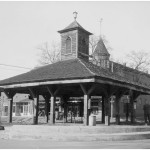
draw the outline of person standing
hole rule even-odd
[[[147,125],[149,121],[150,124],[150,109],[149,111],[150,107],[149,104],[146,102],[144,106],[143,105],[144,115],[145,124]]]

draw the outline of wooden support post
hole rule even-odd
[[[51,106],[50,111],[50,124],[54,124],[55,122],[55,97],[53,96],[52,95],[50,100],[51,102],[50,108]]]
[[[64,105],[64,116],[65,122],[68,122],[67,118],[68,110],[67,112],[68,105],[67,100],[68,102],[69,96],[68,95],[64,95],[63,97]]]
[[[5,94],[9,100],[8,101],[8,123],[12,123],[12,115],[13,101],[13,96],[16,94],[14,92],[10,92],[4,91]]]
[[[130,105],[131,117],[131,124],[134,124],[135,122],[135,115],[134,102],[140,94],[141,93],[136,93],[135,91],[131,90],[129,92],[130,101]]]
[[[44,95],[43,96],[45,100],[45,116],[46,122],[47,124],[50,117],[49,115],[50,107],[49,101],[50,99],[50,95],[46,95],[48,94]]]
[[[110,99],[110,103],[111,107],[110,105],[111,109],[111,120],[113,120],[113,116],[114,114],[113,113],[114,109],[113,102],[114,104],[113,97],[111,97]]]
[[[94,90],[95,90],[96,86],[94,83],[88,90],[87,90],[85,86],[82,84],[80,84],[80,86],[84,94],[84,125],[87,126],[89,122],[89,116],[88,105],[89,97]]]
[[[104,102],[104,96],[102,96],[102,123],[105,123],[105,110],[104,107],[105,109]]]
[[[118,94],[120,93],[116,94],[116,102],[115,100],[116,107],[116,124],[119,125],[120,123],[120,100],[122,96],[122,94]]]
[[[133,91],[131,89],[129,92],[130,101],[130,105],[131,119],[131,123],[132,125],[135,121],[134,112],[134,104],[133,95]]]
[[[105,102],[105,125],[109,126],[110,124],[110,97],[106,97]]]
[[[88,102],[89,96],[85,94],[84,97],[84,125],[87,126],[88,124],[88,116],[89,118],[88,113]]]
[[[120,99],[116,98],[116,124],[119,125],[120,123],[120,111],[119,104],[119,100]]]
[[[113,95],[116,91],[116,90],[112,85],[112,87],[108,85],[106,90],[104,91],[105,93],[105,125],[109,126],[110,124],[110,112],[111,114],[110,109],[110,100]]]
[[[68,122],[67,115],[67,102],[65,100],[64,111],[64,115],[66,124]]]
[[[12,112],[13,102],[13,98],[12,98],[8,100],[8,104],[9,102],[8,107],[8,123],[12,123]]]
[[[59,92],[60,88],[60,87],[55,90],[55,91],[51,88],[53,87],[47,86],[47,89],[50,95],[51,95],[50,102],[51,102],[50,105],[50,124],[54,124],[55,122],[55,104],[56,94]]]
[[[45,115],[46,123],[48,123],[48,101],[49,100],[45,99]],[[44,96],[44,98],[45,98],[45,97]]]
[[[32,105],[33,107],[33,125],[39,124],[38,123],[38,113],[39,99],[39,94],[38,96],[37,91],[35,91],[31,88],[29,88],[29,90],[30,94],[33,99]]]
[[[34,97],[34,109],[33,122],[34,125],[38,124],[38,112],[39,100],[39,96],[35,96],[37,97]]]

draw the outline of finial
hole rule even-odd
[[[100,21],[100,39],[102,35],[101,27],[102,29],[102,24],[103,18],[101,18]]]
[[[76,20],[78,12],[77,14],[76,10],[74,13],[73,11],[74,19]]]

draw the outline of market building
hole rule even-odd
[[[111,102],[113,97],[115,108],[116,125],[120,123],[120,103],[123,96],[128,96],[128,103],[130,107],[130,111],[131,123],[135,123],[135,103],[140,95],[150,95],[150,75],[130,68],[114,62],[109,59],[110,55],[107,50],[104,43],[102,38],[100,38],[96,48],[93,55],[89,55],[89,37],[92,33],[84,29],[76,20],[76,15],[74,21],[68,26],[62,30],[57,31],[61,34],[61,61],[35,69],[23,74],[0,81],[0,86],[1,92],[4,92],[7,96],[9,100],[8,115],[8,122],[12,123],[13,97],[16,93],[21,93],[28,94],[32,97],[33,119],[33,124],[38,124],[39,95],[43,96],[45,100],[45,108],[50,111],[50,123],[53,124],[55,123],[55,115],[56,97],[60,97],[62,105],[64,109],[64,116],[67,116],[67,112],[69,105],[69,101],[71,101],[71,97],[82,97],[78,108],[80,112],[80,115],[83,115],[83,121],[84,125],[88,125],[89,121],[89,116],[94,108],[91,107],[92,102],[91,101],[91,96],[97,96],[101,97],[101,108],[102,122],[106,125],[110,125],[111,107]],[[46,112],[47,118],[49,117],[48,111]],[[99,105],[98,103],[95,105]]]

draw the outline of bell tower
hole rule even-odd
[[[73,13],[74,17],[74,21],[68,26],[62,30],[58,31],[60,33],[61,37],[61,60],[65,60],[77,58],[80,58],[88,60],[87,54],[88,56],[89,54],[89,35],[93,34],[91,33],[86,30],[76,21],[78,12],[75,12]]]

